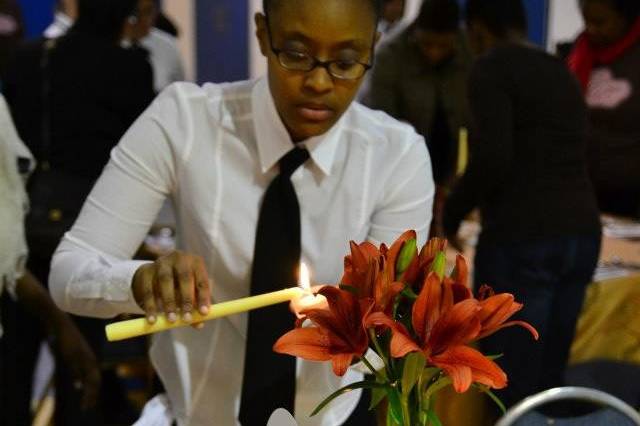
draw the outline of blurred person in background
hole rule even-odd
[[[158,11],[157,17],[155,21],[154,27],[176,38],[180,37],[180,31],[172,19],[171,19],[163,12],[162,7],[162,0],[154,0],[154,2]]]
[[[4,99],[0,95],[0,200],[0,242],[0,304],[0,423],[4,426],[31,426],[31,404],[34,363],[39,351],[41,339],[36,339],[36,344],[30,347],[20,344],[25,338],[18,331],[25,311],[40,318],[28,332],[32,335],[47,336],[53,350],[72,372],[74,382],[81,391],[81,409],[89,409],[95,405],[100,379],[100,375],[95,356],[71,319],[56,307],[46,290],[25,267],[28,252],[24,229],[24,216],[29,204],[23,184],[33,167],[32,155],[18,137]]]
[[[382,6],[382,11],[379,24],[378,22],[378,31],[382,34],[387,33],[396,27],[396,26],[402,19],[404,15],[406,3],[405,0],[381,0]]]
[[[589,120],[590,124],[589,141],[590,173],[595,186],[600,208],[604,212],[640,218],[640,129],[640,43],[640,0],[578,0],[585,22],[585,30],[578,38],[568,59],[569,67],[581,83],[589,110]]]
[[[55,41],[37,40],[18,51],[7,72],[4,90],[19,133],[40,164],[29,185],[32,206],[26,222],[27,239],[31,251],[28,267],[41,282],[47,283],[51,257],[58,243],[78,214],[84,200],[109,158],[110,152],[128,128],[154,98],[153,76],[146,51],[138,47],[124,48],[121,42],[144,35],[134,27],[142,12],[154,6],[151,0],[79,0],[77,19],[67,34]],[[107,407],[104,399],[94,411],[80,412],[79,395],[70,374],[60,362],[56,363],[56,423],[66,425],[85,424],[102,424],[105,412],[110,416],[121,415],[122,424],[134,419],[137,413],[131,411],[128,418],[125,409]],[[75,319],[98,357],[102,361],[105,342],[102,321]],[[117,392],[109,391],[102,394],[114,401]],[[110,377],[105,376],[105,383],[111,383]]]
[[[175,36],[156,27],[161,17],[157,0],[142,3],[136,14],[128,20],[126,34],[122,41],[123,47],[131,47],[137,44],[148,50],[154,76],[154,87],[157,93],[173,82],[185,80],[183,63],[177,45],[177,40]],[[53,22],[45,31],[44,35],[48,38],[56,38],[66,34],[77,17],[78,0],[59,0]],[[165,16],[163,28],[170,22]]]
[[[78,15],[78,0],[58,0],[54,14],[54,20],[45,30],[43,35],[47,38],[57,38],[65,34],[72,26]]]
[[[537,328],[541,337],[537,342],[520,330],[508,330],[483,340],[483,353],[504,354],[498,361],[509,377],[509,387],[498,394],[510,406],[525,397],[541,390],[563,385],[563,377],[585,291],[596,267],[600,246],[600,220],[593,189],[588,177],[586,153],[587,112],[578,84],[561,60],[530,44],[526,39],[527,29],[526,14],[521,0],[467,0],[466,18],[470,43],[479,56],[472,70],[469,86],[469,97],[472,116],[472,138],[470,162],[466,172],[456,185],[445,206],[444,223],[446,234],[454,242],[461,221],[475,208],[480,209],[482,229],[476,251],[474,272],[476,285],[489,284],[499,293],[512,293],[525,306],[516,316]]]
[[[20,6],[16,0],[0,0],[0,80],[4,75],[7,64],[16,47],[23,40],[24,34],[24,26]]]
[[[438,187],[434,209],[434,219],[432,227],[432,234],[442,235],[441,215],[445,194],[455,178],[458,136],[460,129],[468,127],[467,82],[471,65],[471,56],[463,33],[460,29],[460,12],[457,0],[425,0],[416,20],[402,32],[386,40],[377,53],[376,60],[361,102],[374,109],[379,109],[402,121],[408,122],[425,138],[433,164],[434,179]]]

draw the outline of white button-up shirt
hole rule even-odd
[[[184,251],[203,256],[212,281],[212,293],[215,303],[248,296],[256,226],[261,200],[269,183],[278,174],[278,162],[293,146],[277,112],[265,78],[254,82],[197,86],[186,83],[174,84],[160,95],[119,142],[73,228],[65,237],[54,256],[50,281],[52,296],[63,309],[81,316],[110,317],[123,313],[142,313],[132,297],[131,280],[140,262],[130,261],[167,196],[173,203],[177,214],[178,247]],[[301,235],[302,257],[311,268],[314,282],[336,283],[341,277],[349,240],[391,243],[404,229],[417,229],[421,245],[425,240],[430,222],[434,187],[429,157],[423,138],[407,125],[354,102],[329,132],[304,142],[312,157],[291,178],[301,206]],[[154,336],[151,352],[152,361],[167,389],[174,413],[181,425],[236,425],[241,391],[247,322],[247,314],[208,322],[203,330],[177,329]],[[332,372],[330,363],[315,363],[298,360],[296,411],[300,425],[339,425],[347,419],[358,402],[359,391],[341,397],[316,417],[307,417],[317,404],[339,387],[362,378],[355,370],[338,379]],[[296,283],[282,283],[283,288]]]

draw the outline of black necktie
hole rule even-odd
[[[287,153],[280,161],[280,173],[270,184],[263,198],[257,227],[251,281],[251,296],[279,290],[296,285],[301,252],[300,211],[296,192],[289,178],[310,156],[306,149],[296,147]],[[243,426],[265,425],[269,417],[275,409],[282,407],[294,413],[296,358],[273,353],[272,348],[277,339],[293,327],[294,320],[287,304],[281,304],[269,308],[251,311],[249,315],[244,374],[240,411],[240,420]]]

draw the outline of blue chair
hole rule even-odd
[[[544,426],[548,425],[561,426],[640,426],[640,414],[623,401],[607,393],[593,389],[578,387],[562,387],[541,392],[525,399],[508,410],[495,426]],[[590,414],[574,417],[550,418],[535,409],[551,403],[560,401],[571,402],[571,401],[589,403],[598,409]]]

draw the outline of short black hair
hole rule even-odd
[[[278,4],[285,0],[263,0],[263,10],[265,15],[269,16],[273,11],[277,4]],[[373,9],[375,17],[376,23],[378,22],[381,16],[382,12],[382,0],[369,0]],[[322,0],[315,0],[318,1],[324,1]]]
[[[457,0],[424,0],[418,16],[414,22],[414,26],[422,30],[432,31],[438,33],[449,33],[458,31],[460,20],[460,8]]]
[[[466,19],[467,23],[477,20],[485,24],[491,33],[500,38],[507,36],[509,32],[514,31],[525,33],[527,32],[527,19],[525,9],[521,0],[467,0],[466,9]]]
[[[599,0],[599,1],[607,3],[614,8],[617,12],[631,23],[637,19],[640,14],[640,0]],[[587,0],[580,0],[581,7]]]
[[[116,42],[120,39],[125,22],[128,17],[136,14],[137,10],[138,0],[78,0],[78,17],[73,27],[72,31],[90,34]]]

